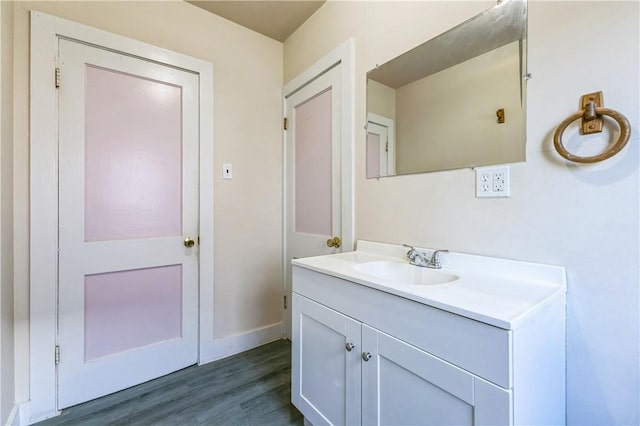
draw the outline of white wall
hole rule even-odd
[[[0,424],[5,425],[14,403],[14,340],[13,293],[13,244],[12,229],[13,207],[12,197],[13,147],[13,68],[13,2],[0,2],[0,100],[0,167],[0,345]]]
[[[386,118],[388,118],[395,122],[396,118],[396,93],[395,89],[377,82],[373,80],[369,79],[367,89],[367,112],[377,114]]]
[[[15,138],[14,142],[15,158],[15,228],[16,397],[19,402],[29,398],[28,334],[29,302],[28,272],[29,174],[29,10],[38,10],[212,62],[214,67],[214,119],[215,267],[215,339],[246,333],[282,322],[281,220],[281,128],[282,44],[181,1],[117,2],[15,2]],[[234,165],[234,180],[221,180],[223,162]]]
[[[511,166],[511,199],[475,199],[474,194],[474,173],[469,169],[372,180],[365,180],[365,131],[356,132],[356,238],[450,249],[456,251],[564,265],[568,272],[567,417],[569,424],[640,424],[640,399],[639,200],[640,186],[638,168],[639,148],[639,2],[560,2],[530,1],[529,6],[529,69],[534,78],[528,82],[527,139],[527,162]],[[431,2],[328,2],[284,43],[286,82],[349,37],[356,39],[356,129],[365,123],[365,71],[388,60],[493,5],[492,1]],[[603,90],[606,106],[622,111],[632,123],[632,139],[623,153],[605,163],[581,166],[564,162],[553,150],[551,138],[555,127],[567,116],[577,110],[580,94]],[[595,149],[602,146],[603,136],[587,137],[567,134],[567,145],[586,156],[580,145]]]

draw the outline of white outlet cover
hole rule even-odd
[[[476,198],[501,198],[510,196],[510,181],[509,166],[498,166],[496,167],[488,167],[476,168]]]
[[[223,165],[223,179],[232,179],[232,164],[226,163],[224,164]]]

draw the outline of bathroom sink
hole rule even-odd
[[[354,265],[353,268],[356,272],[362,273],[376,278],[398,282],[400,284],[425,285],[437,285],[450,283],[460,278],[457,275],[444,271],[415,266],[408,263],[388,261],[372,261]]]

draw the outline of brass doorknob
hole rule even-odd
[[[188,248],[190,248],[194,247],[195,243],[194,239],[188,237],[184,239],[184,246]]]
[[[341,245],[341,239],[337,236],[333,238],[327,240],[327,245],[328,247],[332,247],[339,248]]]

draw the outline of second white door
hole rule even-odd
[[[285,296],[291,301],[291,259],[342,252],[343,223],[342,216],[342,142],[341,138],[342,114],[342,90],[340,77],[341,65],[337,65],[285,98],[288,126],[286,133],[286,212],[285,216],[286,238],[285,270],[286,276],[286,287]],[[284,320],[290,325],[290,315]],[[329,246],[329,239],[335,244]]]
[[[59,230],[58,409],[63,408],[105,395],[172,372],[198,362],[198,75],[129,56],[65,40],[59,40],[61,83],[59,90]]]

